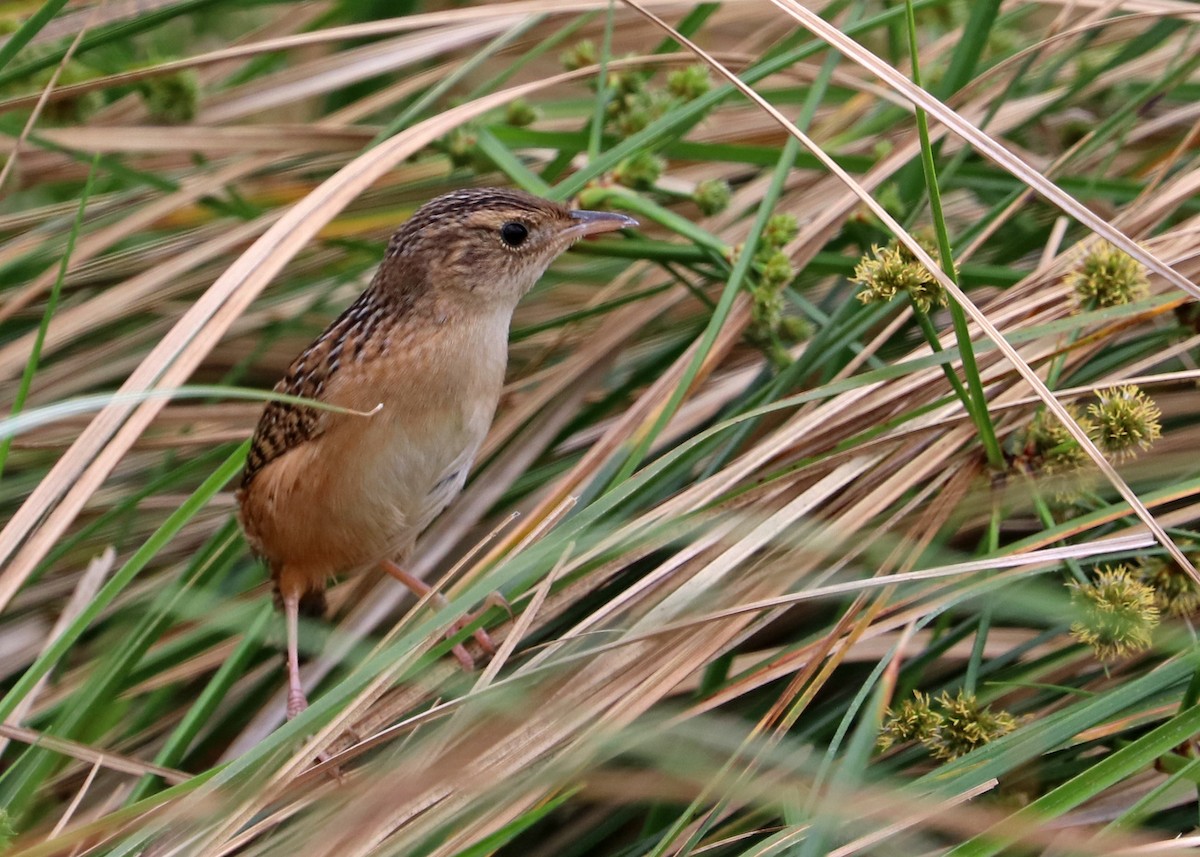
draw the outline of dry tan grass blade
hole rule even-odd
[[[139,776],[151,774],[163,777],[168,783],[177,784],[190,779],[191,774],[125,757],[115,753],[97,750],[89,745],[20,726],[5,723],[0,725],[0,735],[9,740],[15,740],[33,746],[41,746],[66,756],[90,762],[109,769]]]
[[[237,246],[258,236],[283,213],[269,212],[260,217],[229,229],[176,255],[166,259],[116,287],[106,290],[102,306],[97,307],[91,302],[59,310],[47,331],[42,352],[44,358],[89,332],[120,318],[121,312],[128,312],[153,295],[160,294],[165,285]],[[19,372],[27,359],[37,334],[32,331],[0,347],[0,378]]]
[[[265,152],[299,154],[304,153],[358,151],[375,136],[375,130],[369,126],[355,125],[336,126],[311,124],[258,124],[251,126],[204,126],[195,124],[183,126],[127,125],[109,127],[97,126],[49,128],[39,131],[40,137],[61,146],[87,152],[199,152],[211,155],[231,153]]]
[[[406,66],[461,49],[497,36],[520,19],[493,18],[447,28],[404,35],[382,42],[374,42],[295,65],[209,99],[199,110],[197,120],[204,124],[228,123],[335,90],[371,78],[394,73]]]

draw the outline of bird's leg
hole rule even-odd
[[[409,573],[393,562],[386,560],[381,563],[384,570],[420,598],[432,593],[431,600],[439,606],[443,606],[449,602],[442,593],[433,590],[430,585]],[[499,593],[494,593],[486,599],[485,606],[480,610],[466,615],[456,620],[447,632],[447,636],[451,636],[472,622],[482,612],[494,604],[498,603],[511,613],[507,603]],[[495,645],[484,628],[474,630],[473,637],[487,654],[494,654],[496,650]],[[451,650],[466,670],[474,670],[474,659],[462,644],[456,644]]]
[[[283,597],[283,605],[285,613],[287,630],[287,658],[288,684],[287,719],[291,720],[308,708],[308,702],[302,684],[299,669],[298,646],[298,618],[300,597],[294,594]],[[329,769],[328,773],[340,783],[342,779],[341,771],[336,766]],[[331,757],[328,751],[322,751],[315,756],[318,763],[327,762]]]
[[[289,686],[287,704],[287,719],[294,718],[309,706],[300,678],[298,656],[298,628],[299,596],[294,593],[283,598],[287,630],[287,666]]]

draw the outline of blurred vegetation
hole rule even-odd
[[[14,2],[0,6],[0,131],[7,139],[0,183],[0,521],[0,845],[13,854],[745,855],[1167,853],[1200,843],[1200,653],[1195,638],[1200,401],[1196,395],[1200,61],[1196,13],[1170,0],[1125,4],[959,0],[601,4],[175,0]],[[580,246],[553,267],[514,318],[508,388],[467,492],[422,538],[413,570],[448,594],[435,610],[373,573],[336,584],[328,617],[303,625],[312,708],[283,723],[282,619],[233,519],[233,484],[265,395],[297,352],[364,288],[392,231],[423,201],[459,186],[500,184],[638,216],[637,234]],[[500,653],[466,674],[447,651],[485,623]],[[500,591],[513,614],[491,606],[451,641],[443,629]],[[816,13],[854,41],[833,50],[808,15]],[[969,142],[947,128],[947,107],[983,133]],[[914,110],[905,78],[934,98]],[[736,76],[788,123],[731,85]]]

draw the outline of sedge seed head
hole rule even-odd
[[[796,342],[802,341],[812,336],[812,328],[806,319],[797,315],[786,315],[781,319],[779,329],[782,336],[791,341]]]
[[[1048,476],[1054,476],[1077,472],[1090,463],[1090,458],[1077,441],[1054,413],[1043,408],[1034,418],[1028,429],[1027,438],[1035,453],[1041,460],[1041,471]],[[1073,419],[1090,435],[1093,423],[1073,403],[1064,406]]]
[[[902,292],[907,293],[921,312],[928,313],[933,307],[946,305],[947,300],[941,285],[924,266],[912,259],[910,255],[893,243],[885,247],[872,246],[870,254],[860,260],[850,281],[861,285],[857,298],[865,304],[890,301]]]
[[[711,216],[721,212],[729,205],[732,193],[729,183],[723,179],[708,179],[699,182],[693,192],[692,199],[700,210],[705,216]]]
[[[665,167],[665,162],[660,158],[647,152],[639,152],[619,162],[613,172],[613,179],[620,184],[630,188],[643,190],[652,188],[660,177]]]
[[[167,75],[148,78],[140,84],[139,89],[148,113],[156,121],[168,124],[183,124],[191,121],[196,116],[200,95],[200,86],[198,78],[193,70],[187,69]]]
[[[1154,603],[1160,614],[1183,618],[1190,617],[1200,610],[1200,588],[1190,576],[1182,571],[1174,562],[1167,558],[1151,556],[1140,559],[1135,569],[1137,578],[1154,590]]]
[[[1123,305],[1140,299],[1148,294],[1149,283],[1143,266],[1125,252],[1104,241],[1099,241],[1090,247],[1076,268],[1065,276],[1064,281],[1073,291],[1077,302],[1081,308],[1090,309]]]
[[[645,77],[641,72],[631,70],[627,71],[609,71],[607,80],[609,87],[615,92],[617,96],[628,95],[639,92],[645,89],[646,81]]]
[[[752,338],[761,343],[768,343],[774,348],[778,347],[777,335],[784,316],[785,303],[783,291],[795,274],[789,258],[783,251],[777,250],[764,260],[757,280],[748,288],[751,299]],[[776,354],[773,359],[777,364],[784,365],[783,354]]]
[[[1058,418],[1050,410],[1043,409],[1037,414],[1027,430],[1027,444],[1031,447],[1040,473],[1045,480],[1047,492],[1060,504],[1071,504],[1077,500],[1081,492],[1084,474],[1093,467],[1091,458]],[[1066,404],[1066,409],[1073,419],[1090,435],[1092,428],[1091,422],[1075,404]]]
[[[939,695],[937,702],[941,715],[939,724],[922,742],[936,757],[946,760],[952,760],[1015,730],[1018,721],[1006,711],[992,711],[990,707],[980,704],[974,695],[961,690],[953,697],[947,691]]]
[[[1161,435],[1161,411],[1153,400],[1145,394],[1135,385],[1125,385],[1097,393],[1098,401],[1088,406],[1087,413],[1093,423],[1089,435],[1099,447],[1118,461],[1133,458],[1141,451],[1148,449]]]
[[[782,292],[779,288],[761,282],[750,287],[752,323],[764,333],[776,331],[782,318],[784,307],[784,301]]]
[[[478,132],[473,126],[465,125],[454,129],[442,139],[442,147],[454,168],[461,168],[484,169],[487,161],[478,145]]]
[[[642,130],[665,113],[671,104],[671,97],[661,90],[641,88],[618,92],[607,105],[609,127],[621,137],[628,137]],[[631,80],[640,83],[640,77],[621,77],[622,81]]]
[[[673,71],[667,77],[667,89],[674,96],[685,101],[692,101],[708,92],[712,84],[708,67],[702,64],[697,64]]]
[[[926,741],[932,736],[942,720],[942,716],[932,708],[929,696],[918,691],[914,691],[913,698],[903,701],[894,708],[889,708],[885,713],[883,725],[876,743],[880,750],[887,750],[893,745],[916,741]]]
[[[560,55],[560,62],[566,70],[573,71],[583,67],[595,64],[598,56],[595,44],[590,40],[585,39],[580,41]]]
[[[539,117],[539,111],[523,99],[519,98],[508,103],[505,112],[505,123],[515,127],[523,127],[533,124]]]
[[[776,290],[783,288],[794,278],[795,272],[788,255],[782,251],[776,251],[767,258],[763,265],[761,277],[764,284]]]
[[[1146,650],[1151,645],[1153,628],[1159,624],[1160,618],[1154,589],[1136,577],[1128,566],[1122,564],[1101,568],[1091,583],[1069,582],[1072,605],[1079,616],[1069,629],[1072,636],[1091,647],[1100,660],[1109,661]]]
[[[773,251],[783,247],[798,235],[799,229],[797,219],[789,213],[777,213],[770,217],[764,227],[760,240],[760,247]]]

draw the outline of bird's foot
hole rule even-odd
[[[449,603],[444,595],[390,561],[384,561],[381,567],[419,597],[429,596],[432,603],[439,607],[444,606]],[[445,634],[449,638],[454,636],[476,620],[491,607],[500,607],[512,617],[513,613],[507,600],[498,592],[492,592],[484,599],[484,606],[455,620]],[[476,661],[462,643],[453,645],[451,651],[466,671],[474,671]],[[475,630],[472,635],[483,651],[490,656],[496,653],[496,647],[486,629],[481,627]]]
[[[308,708],[308,702],[302,688],[289,686],[287,705],[287,717],[290,721]],[[340,783],[344,782],[344,777],[340,767],[335,765],[329,768],[327,772],[333,779]],[[334,756],[326,749],[316,754],[314,761],[318,764],[327,762]]]
[[[451,637],[475,621],[491,607],[498,607],[504,610],[512,617],[512,610],[507,600],[498,592],[492,592],[485,599],[483,607],[456,620],[447,632],[447,637]],[[480,627],[475,630],[472,635],[482,650],[489,655],[495,655],[496,647],[489,634],[485,628]],[[474,659],[462,644],[456,644],[451,651],[467,671],[473,671],[475,666]]]
[[[511,620],[513,614],[510,604],[500,592],[492,592],[485,597],[483,606],[479,609],[464,616],[455,623],[454,630],[459,631],[475,621],[489,609],[495,607],[504,610]],[[473,632],[473,637],[486,654],[492,655],[496,654],[496,648],[489,634],[485,628],[480,627]]]

